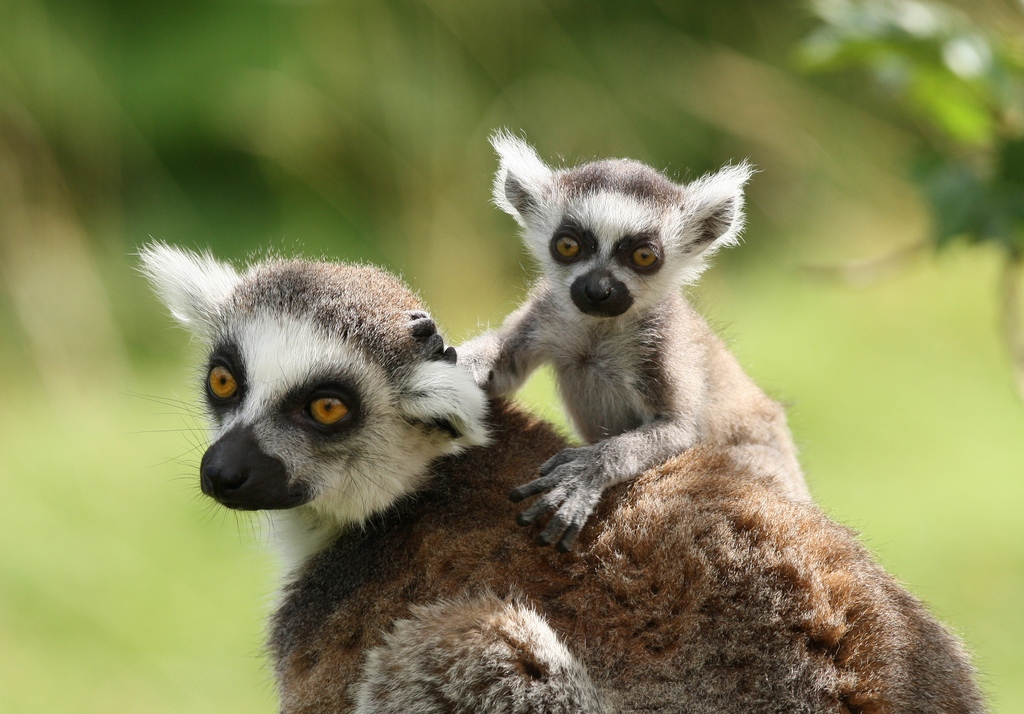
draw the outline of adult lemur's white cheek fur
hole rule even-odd
[[[766,445],[781,455],[765,462],[765,469],[777,470],[784,487],[805,498],[806,491],[782,410],[753,385],[715,335],[680,296],[680,287],[696,280],[718,248],[737,243],[743,226],[743,187],[753,171],[745,162],[687,184],[677,184],[645,164],[628,160],[602,160],[564,169],[549,168],[527,144],[503,132],[491,139],[501,159],[494,185],[494,201],[523,227],[523,239],[544,273],[525,302],[500,328],[468,342],[458,350],[480,386],[496,396],[517,390],[538,364],[552,363],[569,414],[586,446],[565,451],[542,466],[539,478],[511,492],[513,501],[539,495],[539,499],[518,518],[523,525],[556,511],[538,541],[569,550],[606,488],[633,477],[702,441]]]

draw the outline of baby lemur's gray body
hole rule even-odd
[[[779,478],[794,498],[809,497],[782,408],[754,385],[722,342],[680,294],[680,286],[695,281],[716,249],[736,242],[743,223],[743,186],[752,172],[745,163],[685,185],[678,185],[645,164],[627,160],[599,161],[564,170],[551,170],[526,143],[502,133],[492,139],[501,161],[494,188],[495,202],[522,224],[525,242],[545,271],[524,304],[498,328],[459,347],[459,360],[473,370],[477,382],[494,396],[516,391],[535,368],[544,363],[553,365],[563,402],[586,447],[566,449],[541,467],[540,478],[511,492],[514,500],[544,492],[540,499],[519,517],[526,524],[547,512],[558,509],[539,541],[569,549],[606,488],[633,477],[700,442],[736,446],[753,466]]]

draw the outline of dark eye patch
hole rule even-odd
[[[568,262],[577,262],[591,258],[598,253],[598,242],[593,232],[582,227],[574,218],[566,216],[556,229],[549,244],[552,257],[558,262],[564,264]],[[578,241],[581,249],[579,254],[568,261],[557,253],[555,246],[559,238],[565,236]]]
[[[317,436],[329,437],[352,428],[363,418],[363,412],[359,392],[350,379],[340,375],[325,374],[312,377],[303,383],[289,390],[278,404],[277,413],[289,423]],[[348,415],[339,422],[328,425],[321,424],[311,417],[309,410],[311,402],[323,398],[339,399],[348,408]]]
[[[211,351],[203,377],[203,392],[208,405],[218,417],[235,408],[244,399],[247,389],[247,383],[244,364],[237,346],[233,343],[226,342],[218,345]],[[230,399],[221,399],[211,393],[208,376],[213,369],[218,366],[228,370],[234,378],[238,389]]]
[[[615,245],[613,253],[619,263],[641,274],[653,274],[659,270],[664,261],[664,250],[660,238],[656,232],[642,232],[623,237]],[[630,257],[639,247],[650,247],[659,258],[650,268],[645,269],[635,265],[630,261]]]

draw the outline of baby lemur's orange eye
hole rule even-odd
[[[235,378],[228,369],[222,366],[214,366],[209,373],[208,382],[210,391],[214,397],[221,399],[230,399],[238,392],[238,385]]]
[[[309,407],[310,413],[314,420],[323,425],[327,426],[336,424],[346,417],[350,411],[347,405],[339,399],[332,397],[320,397],[311,402]]]
[[[631,262],[638,267],[645,268],[652,267],[658,260],[658,255],[650,246],[642,246],[633,251],[630,258]]]
[[[555,243],[555,250],[561,257],[569,259],[574,258],[580,253],[581,249],[580,243],[575,239],[569,236],[560,236]]]

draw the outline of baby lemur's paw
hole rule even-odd
[[[429,314],[424,311],[407,311],[410,332],[414,339],[421,345],[424,356],[429,360],[442,360],[455,365],[457,359],[457,353],[453,346],[445,347],[443,338],[437,330],[436,324]]]
[[[477,385],[484,390],[491,394],[494,380],[493,357],[490,350],[471,341],[460,346],[458,350],[460,356],[459,364],[469,369]]]
[[[535,503],[517,517],[519,525],[528,525],[550,511],[556,511],[546,527],[537,538],[540,545],[550,545],[554,543],[559,551],[566,552],[571,549],[580,532],[599,501],[603,491],[611,482],[605,473],[600,453],[594,446],[565,449],[544,463],[540,469],[540,478],[510,491],[509,498],[516,503],[532,495],[543,494]]]

